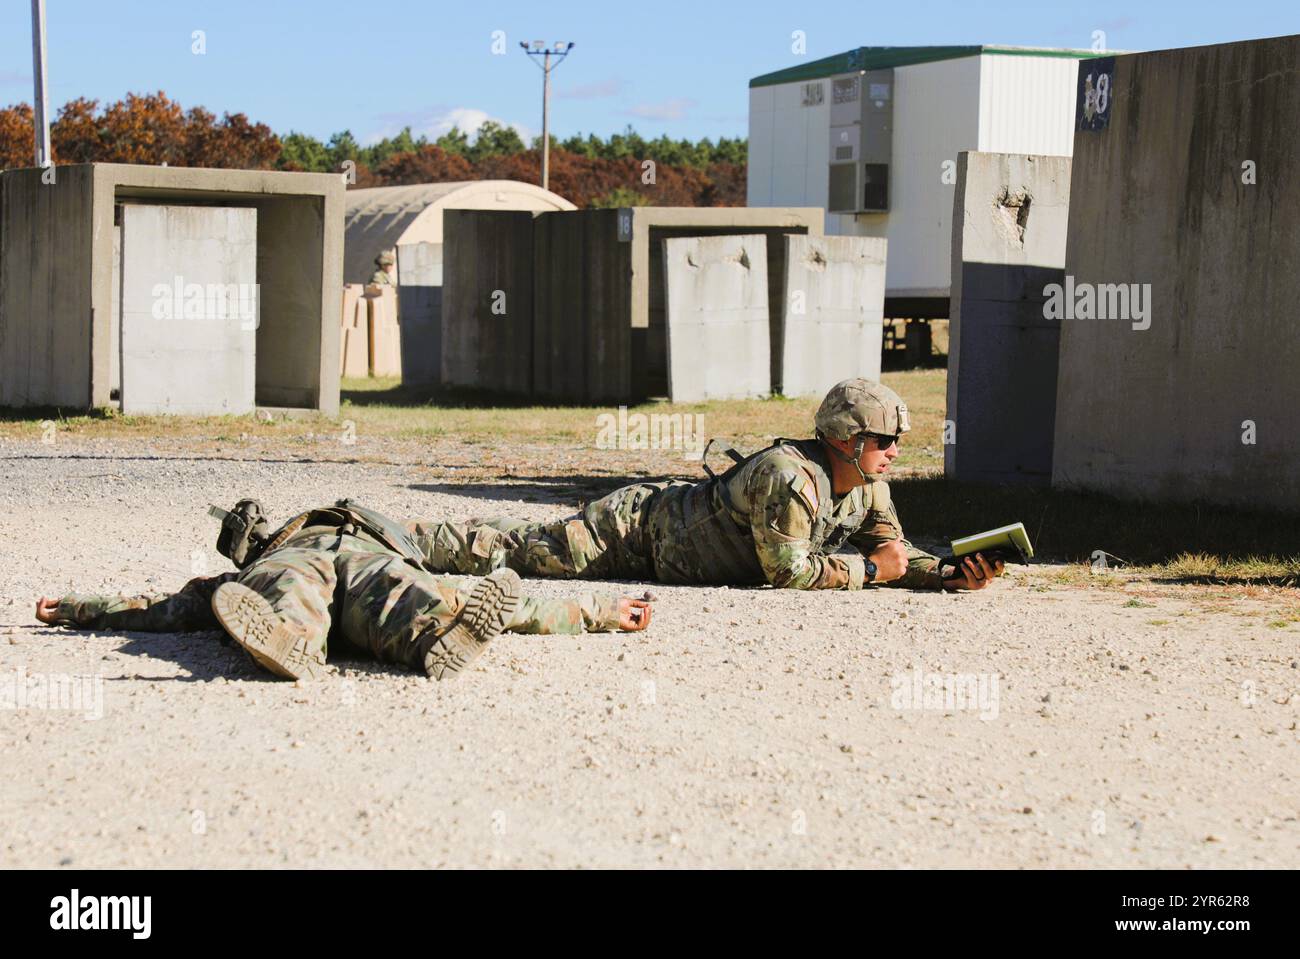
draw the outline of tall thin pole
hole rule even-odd
[[[550,62],[551,53],[547,50],[544,61],[543,108],[542,121],[542,150],[541,185],[543,189],[549,189],[549,84],[551,67]]]
[[[542,61],[538,65],[543,71],[544,76],[543,91],[541,185],[545,189],[549,189],[549,91],[551,71],[563,61],[575,44],[571,42],[556,42],[553,47],[547,48],[543,41],[534,41],[531,45],[525,41],[519,44],[531,57],[542,57]],[[553,55],[556,59],[552,63]]]
[[[46,61],[45,0],[31,0],[32,18],[33,69],[34,91],[34,130],[36,166],[43,168],[51,163],[51,158]]]

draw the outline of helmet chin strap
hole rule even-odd
[[[818,430],[817,434],[827,448],[838,458],[853,465],[861,477],[863,484],[871,482],[860,465],[860,458],[865,448],[866,436],[858,435],[854,454],[851,456],[832,444],[827,437]]]

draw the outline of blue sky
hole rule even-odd
[[[1112,49],[1145,50],[1300,33],[1300,3],[1290,0],[1237,3],[1185,0],[1054,2],[843,2],[630,0],[450,3],[403,1],[364,4],[339,0],[47,0],[51,105],[54,110],[76,95],[112,102],[129,92],[164,91],[185,106],[202,105],[216,113],[241,111],[283,133],[294,129],[323,138],[346,127],[365,143],[407,125],[436,136],[454,122],[473,128],[486,116],[513,124],[528,134],[540,131],[541,73],[518,48],[519,40],[575,41],[573,55],[553,73],[552,128],[556,134],[617,132],[630,124],[643,134],[692,138],[745,135],[748,78],[861,45],[1000,44],[1087,48],[1099,29]],[[0,8],[0,106],[31,99],[30,13],[28,0],[6,0]],[[791,34],[798,29],[806,34],[806,56],[793,54]],[[492,33],[506,32],[507,54],[492,55]],[[194,30],[205,30],[206,54],[192,54]]]

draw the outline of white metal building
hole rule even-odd
[[[950,283],[951,225],[958,152],[968,150],[1069,156],[1072,152],[1078,60],[1104,55],[1090,51],[986,46],[862,47],[838,55],[756,77],[750,81],[748,177],[748,206],[818,206],[826,208],[825,234],[887,237],[888,241],[887,296],[894,315],[946,317]]]

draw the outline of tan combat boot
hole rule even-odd
[[[427,676],[438,680],[454,678],[482,654],[493,639],[509,625],[519,604],[522,590],[519,576],[513,570],[506,568],[493,571],[475,585],[461,613],[449,628],[435,638],[424,656],[424,668]]]
[[[259,665],[278,676],[293,679],[320,679],[328,672],[323,651],[311,642],[306,630],[279,617],[267,599],[255,591],[238,583],[231,582],[220,585],[212,596],[212,609],[227,633],[254,658]]]

